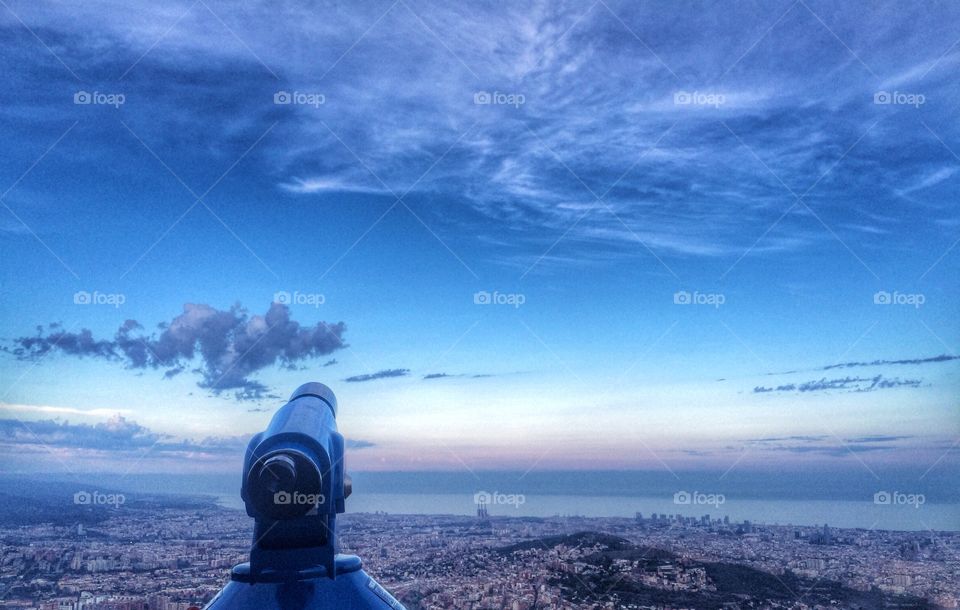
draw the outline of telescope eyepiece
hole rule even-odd
[[[297,477],[296,463],[290,456],[281,453],[268,458],[262,465],[258,474],[258,484],[270,493],[274,494],[281,492],[293,493],[296,489]]]
[[[299,451],[291,449],[287,449],[269,453],[255,462],[249,470],[247,476],[247,487],[249,491],[249,499],[258,514],[273,520],[287,520],[299,518],[326,502],[323,491],[323,477],[318,466],[310,457]]]

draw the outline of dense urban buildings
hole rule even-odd
[[[492,516],[481,506],[476,517],[435,515],[351,514],[341,518],[341,550],[362,556],[367,570],[410,608],[462,609],[661,608],[957,608],[960,597],[960,535],[952,532],[901,532],[734,523],[720,516],[637,515],[634,519],[561,516],[546,519]],[[183,506],[117,507],[101,511],[91,523],[7,522],[0,528],[0,608],[55,610],[184,610],[205,605],[225,583],[232,565],[246,560],[253,523],[244,513],[207,504]]]

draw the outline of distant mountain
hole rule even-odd
[[[186,509],[208,507],[214,504],[212,498],[196,495],[179,495],[124,492],[88,483],[47,480],[39,481],[24,477],[6,476],[0,478],[0,521],[6,525],[28,525],[42,523],[50,523],[56,525],[91,524],[103,522],[116,510],[139,510],[164,508]]]

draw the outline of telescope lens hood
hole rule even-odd
[[[333,412],[335,418],[337,414],[337,400],[332,390],[327,386],[318,382],[309,382],[302,385],[293,392],[288,402],[292,402],[298,398],[306,396],[311,396],[319,398],[329,406]]]

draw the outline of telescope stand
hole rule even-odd
[[[404,610],[404,606],[392,596],[362,569],[362,562],[358,556],[337,554],[334,563],[335,577],[330,577],[326,567],[320,565],[291,572],[283,572],[266,569],[254,574],[249,563],[242,563],[233,568],[229,584],[206,606],[206,610],[278,610],[301,609],[362,610]]]

